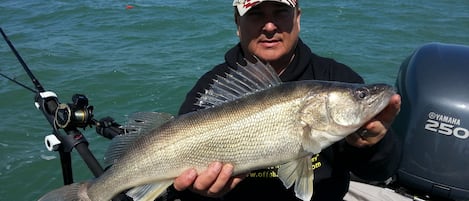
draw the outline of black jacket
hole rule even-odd
[[[383,180],[391,176],[397,168],[400,155],[397,141],[393,133],[390,131],[379,143],[372,147],[359,149],[349,145],[343,140],[334,144],[312,158],[312,165],[314,169],[314,190],[313,201],[329,201],[342,200],[349,187],[350,171],[363,179],[374,180]],[[302,80],[322,80],[363,83],[363,79],[356,73],[345,65],[328,58],[325,58],[315,55],[300,39],[295,52],[295,58],[280,77],[283,82]],[[276,177],[275,170],[270,169],[253,172],[232,191],[219,200],[265,200],[273,198],[277,200],[298,200],[295,196],[293,189],[285,189],[281,181]],[[199,109],[194,104],[199,92],[203,92],[217,75],[223,75],[230,68],[236,68],[236,63],[245,64],[244,57],[239,44],[225,54],[225,63],[218,65],[201,77],[187,96],[179,111],[179,115]],[[178,192],[176,196],[183,201],[190,200],[210,200],[196,195],[188,191]]]

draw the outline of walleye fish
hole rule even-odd
[[[136,200],[152,200],[165,191],[182,172],[192,167],[201,173],[210,163],[216,161],[233,164],[234,168],[234,175],[279,165],[278,175],[287,189],[293,186],[297,197],[305,201],[311,199],[313,194],[313,171],[310,157],[339,140],[354,132],[382,110],[389,102],[390,98],[395,92],[391,86],[384,84],[366,85],[312,80],[282,83],[271,67],[260,62],[249,63],[245,66],[239,65],[237,69],[215,79],[213,83],[200,97],[196,104],[204,108],[200,110],[169,119],[168,121],[144,134],[128,145],[118,149],[122,154],[117,154],[112,157],[113,165],[102,175],[94,180],[70,185],[51,192],[42,197],[40,201],[57,200],[79,200],[108,201],[121,192],[131,189],[128,194]]]

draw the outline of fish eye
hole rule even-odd
[[[364,99],[369,96],[369,92],[370,93],[368,89],[366,88],[360,88],[355,91],[355,96],[359,99]]]

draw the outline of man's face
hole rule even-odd
[[[242,47],[245,52],[246,56],[253,55],[264,61],[273,63],[283,60],[290,60],[297,43],[300,29],[300,11],[285,4],[273,2],[264,2],[249,10],[245,15],[236,17],[238,33]]]

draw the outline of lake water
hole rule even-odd
[[[0,4],[0,25],[46,90],[55,91],[62,103],[69,103],[73,94],[78,93],[85,94],[95,109],[94,113],[96,120],[109,115],[123,125],[127,114],[138,111],[155,111],[176,113],[186,93],[203,73],[222,61],[227,50],[237,43],[236,28],[233,22],[233,9],[230,1],[212,0],[188,0],[158,1],[141,0],[127,1],[99,1],[3,0]],[[394,84],[400,63],[417,48],[425,43],[434,42],[452,43],[469,45],[469,2],[452,0],[429,1],[421,0],[352,1],[316,0],[301,2],[302,10],[301,38],[319,55],[333,58],[350,66],[364,77],[367,82],[380,82]],[[4,78],[0,78],[0,112],[2,120],[0,124],[0,200],[34,200],[49,191],[63,185],[58,153],[47,151],[43,144],[44,139],[52,130],[40,111],[36,110],[33,104],[34,94]],[[30,86],[31,82],[3,39],[0,43],[0,72]],[[90,148],[100,161],[109,141],[97,135],[93,128],[83,131],[90,144]],[[81,181],[93,177],[76,153],[72,152],[75,181]]]

